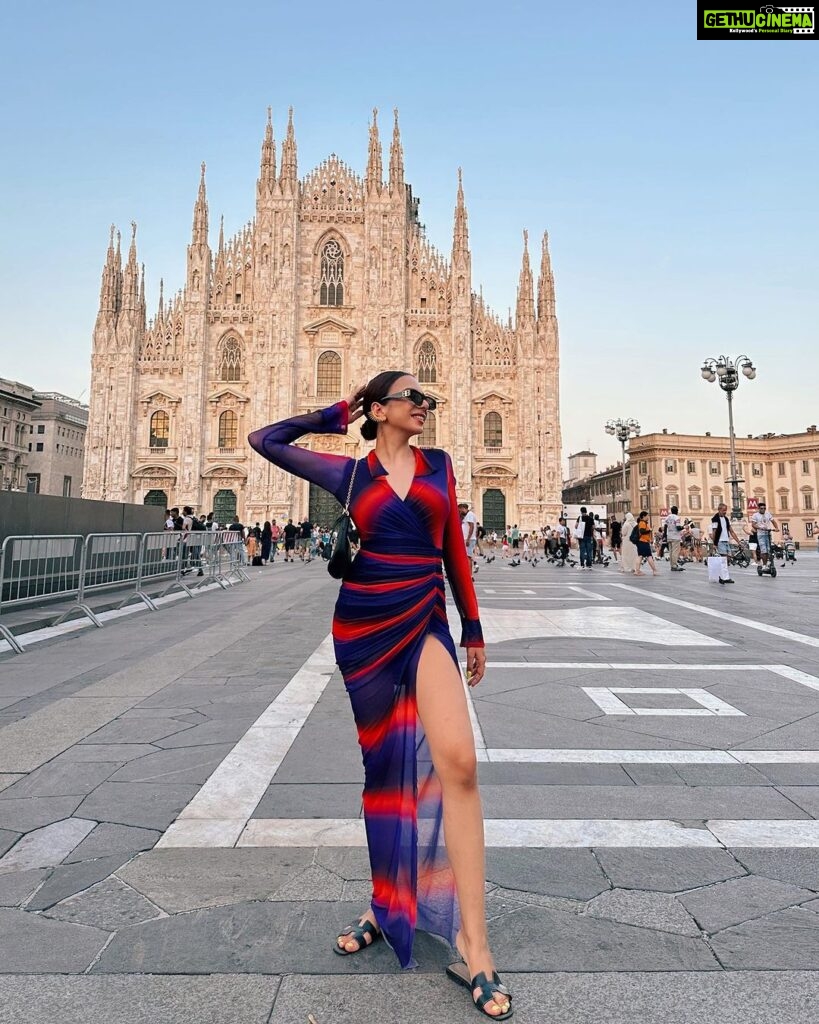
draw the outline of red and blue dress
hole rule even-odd
[[[372,907],[379,927],[405,969],[416,966],[412,953],[416,927],[453,941],[460,924],[454,882],[443,841],[441,788],[416,709],[416,673],[425,638],[435,636],[458,664],[447,620],[442,560],[462,624],[461,646],[484,646],[476,598],[457,508],[455,480],[449,455],[440,450],[414,448],[416,467],[410,490],[402,501],[373,450],[358,462],[349,509],[361,539],[360,550],[341,585],[332,625],[336,657],[353,707],[365,772],[363,807],[373,881]],[[326,409],[284,420],[254,432],[248,439],[252,447],[272,463],[322,487],[344,503],[356,460],[343,456],[309,451],[292,443],[307,433],[347,433],[348,404],[341,402]]]

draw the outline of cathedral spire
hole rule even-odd
[[[194,208],[192,238],[192,246],[208,246],[208,207],[206,195],[205,176],[206,164],[202,161],[201,168],[201,175],[197,199]]]
[[[224,217],[223,213],[220,217],[220,225],[218,247],[217,251],[219,255],[224,255]]]
[[[398,116],[398,109],[394,108],[394,124],[392,142],[390,152],[389,185],[391,193],[399,189],[403,189],[404,183],[404,170],[403,151],[401,143]]]
[[[377,122],[377,108],[373,108],[373,119],[369,131],[369,147],[367,167],[365,178],[365,186],[368,193],[373,192],[380,194],[383,178],[382,151]]]
[[[164,279],[160,277],[159,297],[157,318],[157,322],[161,322],[164,318]]]
[[[289,113],[286,137],[282,146],[282,159],[279,183],[283,191],[289,190],[294,193],[297,185],[297,150],[295,138],[293,119],[293,108],[289,107]]]
[[[114,243],[115,224],[110,227],[109,243],[102,275],[99,313],[116,314],[121,306],[121,277],[122,273],[119,243],[115,252]]]
[[[554,280],[551,265],[548,241],[548,234],[546,230],[543,235],[540,274],[538,285],[537,310],[537,318],[539,323],[555,317],[555,303]]]
[[[276,184],[276,149],[272,121],[272,109],[268,106],[267,115],[267,122],[261,151],[260,174],[257,187],[257,192],[260,197],[264,195],[272,195]]]
[[[469,250],[468,235],[468,217],[465,205],[462,178],[462,169],[458,167],[458,185],[454,221],[453,241],[452,254],[454,263],[457,256],[468,255]]]
[[[530,263],[528,245],[528,231],[524,230],[524,247],[517,294],[516,323],[517,328],[528,325],[534,321],[534,301],[533,278]]]
[[[139,311],[139,269],[137,260],[136,239],[137,224],[132,220],[132,235],[127,263],[124,268],[122,290],[122,308],[126,310]]]

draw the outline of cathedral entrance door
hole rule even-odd
[[[332,527],[342,512],[342,507],[336,499],[328,492],[314,484],[311,484],[309,494],[309,514],[310,522],[328,528]]]
[[[151,489],[146,494],[144,498],[143,504],[147,506],[155,506],[164,508],[168,508],[168,498],[167,494],[164,490],[156,489]]]
[[[213,508],[214,518],[220,525],[227,525],[231,523],[237,511],[237,498],[235,492],[230,489],[219,489],[214,498]]]
[[[481,524],[485,530],[494,530],[500,532],[504,531],[506,526],[506,502],[504,492],[495,488],[491,488],[484,491],[483,498],[482,519]]]

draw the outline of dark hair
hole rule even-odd
[[[361,427],[361,433],[364,440],[372,441],[376,439],[377,433],[377,423],[368,418],[373,402],[378,402],[388,394],[397,380],[405,376],[412,376],[406,371],[393,370],[380,372],[368,382],[362,395],[362,406],[365,417]]]

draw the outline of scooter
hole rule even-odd
[[[756,567],[758,576],[768,575],[774,579],[777,575],[777,570],[772,555],[769,553],[769,559],[767,564],[763,564],[758,562]]]

